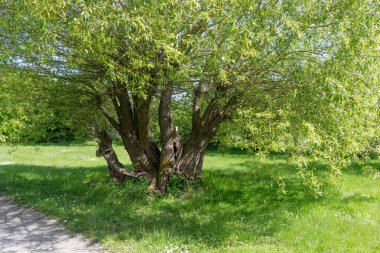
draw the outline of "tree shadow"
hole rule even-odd
[[[37,209],[57,218],[73,231],[80,232],[95,240],[102,240],[110,237],[120,241],[131,239],[138,241],[147,237],[164,236],[176,242],[187,244],[199,244],[208,247],[217,247],[223,245],[229,245],[239,242],[251,242],[269,237],[290,225],[294,216],[301,212],[304,207],[320,201],[307,191],[299,178],[285,172],[290,170],[287,164],[265,165],[273,170],[261,171],[256,163],[240,163],[229,168],[205,170],[204,179],[199,190],[176,196],[150,197],[145,192],[147,182],[141,181],[135,182],[129,181],[122,185],[116,185],[110,182],[105,167],[83,168],[61,168],[39,166],[9,165],[2,167],[3,175],[0,179],[0,191],[15,196],[22,202],[31,205]],[[279,194],[279,187],[273,177],[275,171],[284,171],[287,195]]]
[[[366,167],[369,166],[372,173],[380,173],[380,161],[378,160],[367,160],[363,163],[353,163],[345,168],[344,167],[343,172],[350,175],[359,176],[368,177],[369,174],[372,174],[366,171]]]

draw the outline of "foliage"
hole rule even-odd
[[[346,169],[339,189],[325,188],[326,196],[315,200],[311,192],[305,191],[300,178],[294,176],[293,169],[280,155],[262,160],[258,157],[244,154],[221,153],[213,151],[208,152],[205,158],[204,179],[200,190],[165,195],[159,198],[153,198],[145,194],[146,183],[142,181],[135,183],[128,181],[121,186],[113,184],[105,177],[106,173],[102,161],[93,157],[96,147],[93,143],[91,146],[79,145],[64,146],[45,145],[34,147],[20,147],[11,153],[6,152],[12,147],[0,146],[0,163],[13,161],[8,165],[0,165],[0,191],[14,197],[21,202],[44,212],[50,216],[56,218],[71,230],[103,243],[116,252],[161,252],[178,247],[193,252],[375,252],[379,252],[380,197],[379,178],[374,178],[368,173],[369,167],[363,169],[357,165]],[[374,160],[368,163],[372,171],[380,172],[380,160]],[[319,165],[319,178],[329,178],[325,165]],[[129,163],[122,146],[117,146],[116,151],[121,154],[122,161]],[[286,193],[281,195],[283,181],[286,185]]]
[[[17,143],[28,143],[51,142],[67,141],[77,139],[84,136],[78,127],[74,125],[73,119],[72,115],[58,107],[52,107],[54,103],[49,95],[44,92],[46,80],[36,75],[29,71],[21,71],[3,66],[1,69],[0,84],[0,142]]]
[[[289,102],[285,101],[278,107],[268,106],[264,112],[249,108],[241,108],[237,113],[241,116],[236,118],[231,125],[225,125],[220,136],[221,140],[241,147],[255,150],[264,155],[270,152],[277,152],[289,154],[289,160],[298,166],[299,172],[303,175],[308,174],[307,179],[311,180],[313,167],[307,162],[312,160],[327,161],[331,164],[332,180],[336,180],[336,176],[340,174],[340,168],[353,160],[366,157],[371,152],[376,154],[378,145],[376,141],[379,133],[378,121],[379,103],[378,89],[380,84],[376,69],[370,69],[375,75],[369,77],[375,80],[359,80],[356,73],[352,74],[348,73],[341,74],[342,81],[338,81],[336,73],[333,82],[319,82],[318,77],[313,73],[314,78],[303,84],[305,90],[296,90]]]
[[[83,99],[80,108],[90,107],[97,117],[86,120],[98,123],[103,112],[115,130],[119,126],[132,121],[121,118],[116,122],[122,103],[112,101],[111,88],[120,83],[131,97],[136,121],[143,119],[138,125],[149,125],[149,131],[141,131],[139,143],[150,143],[154,136],[149,133],[159,126],[150,120],[163,118],[154,111],[154,98],[164,105],[163,97],[167,88],[175,91],[169,96],[175,107],[190,101],[189,114],[183,108],[177,111],[178,122],[192,122],[191,130],[198,128],[213,135],[220,123],[231,120],[233,124],[226,124],[227,133],[233,133],[232,140],[245,147],[257,150],[264,154],[271,150],[290,153],[289,159],[298,165],[300,174],[319,192],[319,184],[314,177],[313,168],[307,166],[305,155],[329,161],[333,177],[340,174],[340,168],[356,155],[365,153],[369,140],[377,134],[379,74],[378,57],[380,10],[377,1],[366,0],[320,1],[212,1],[144,0],[127,1],[39,0],[3,1],[0,22],[3,34],[2,47],[6,61],[11,64],[34,68],[44,75],[65,81],[64,93],[73,95],[69,106],[78,108],[76,101]],[[156,134],[155,139],[158,147],[164,147],[165,143]],[[189,130],[180,123],[184,140]],[[160,135],[174,128],[169,125]],[[146,109],[150,111],[149,115],[141,116]],[[151,148],[144,147],[143,153]]]

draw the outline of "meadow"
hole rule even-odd
[[[358,165],[353,165],[345,169],[338,187],[329,186],[324,188],[324,195],[318,199],[305,187],[292,166],[288,165],[282,156],[273,156],[263,160],[253,155],[240,152],[225,152],[210,150],[206,155],[204,163],[204,180],[183,190],[179,181],[174,180],[169,187],[167,194],[163,196],[152,196],[145,193],[147,183],[143,180],[136,182],[128,181],[121,185],[116,185],[109,180],[104,160],[95,157],[96,146],[91,144],[62,145],[20,146],[16,147],[0,146],[0,193],[11,196],[21,203],[34,208],[58,220],[71,230],[103,244],[114,252],[367,252],[380,252],[380,161],[374,160],[368,162],[375,168],[369,172]],[[125,164],[130,163],[121,146],[117,146],[116,150]],[[326,168],[320,164],[318,172],[321,177],[327,176]]]

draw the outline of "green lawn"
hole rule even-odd
[[[204,173],[204,180],[197,191],[190,191],[180,194],[177,186],[172,184],[167,195],[163,197],[152,197],[145,194],[146,183],[142,181],[136,183],[128,182],[121,186],[110,183],[103,160],[95,157],[95,146],[83,145],[47,146],[13,148],[0,145],[0,191],[14,197],[21,202],[60,220],[66,227],[103,243],[116,252],[256,252],[380,252],[380,180],[361,173],[360,166],[352,166],[346,170],[339,189],[326,189],[324,197],[316,199],[305,188],[293,169],[278,156],[259,162],[257,157],[241,154],[223,154],[211,150],[205,158]],[[286,185],[286,195],[281,194],[276,180],[277,176],[284,176]],[[373,160],[373,165],[379,169],[380,162]],[[120,147],[116,147],[119,154],[125,154]],[[127,163],[129,159],[124,155],[121,159]],[[169,251],[177,246],[179,250]]]

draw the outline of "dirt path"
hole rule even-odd
[[[13,253],[46,252],[73,253],[78,252],[82,253],[95,252],[106,252],[100,245],[92,243],[82,237],[69,232],[60,224],[56,221],[47,218],[41,214],[29,208],[23,207],[6,197],[0,195],[0,253]]]

